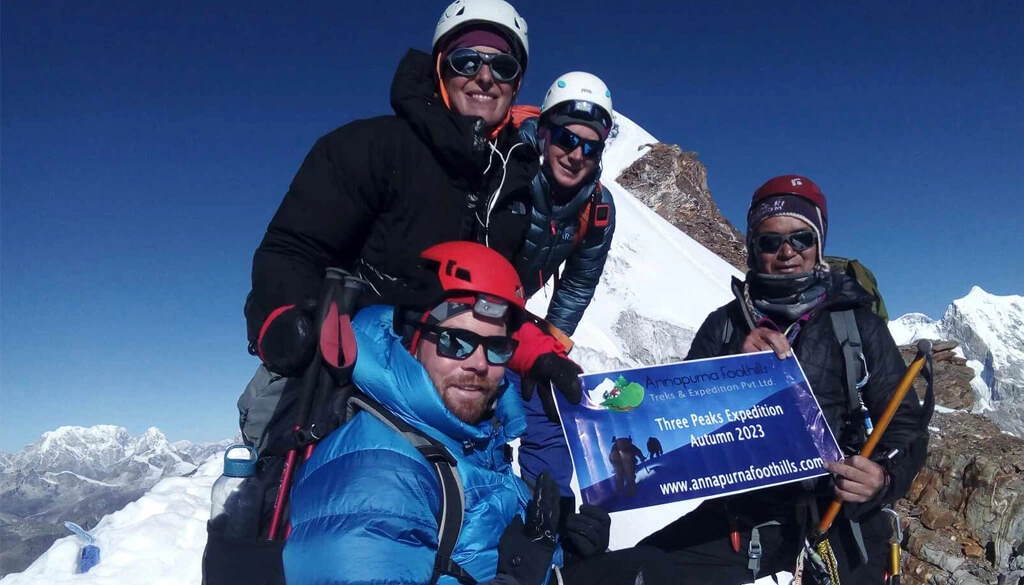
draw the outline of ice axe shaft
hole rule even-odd
[[[890,398],[880,419],[875,423],[874,427],[865,444],[860,451],[859,455],[866,458],[870,457],[907,393],[910,389],[914,380],[919,374],[932,350],[932,343],[927,340],[919,340],[918,345],[918,353],[907,369],[894,392]],[[827,533],[840,510],[843,502],[837,498],[831,503],[822,517],[819,526],[819,534],[823,535]]]

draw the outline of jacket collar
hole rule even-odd
[[[460,450],[470,443],[476,448],[486,448],[496,436],[496,422],[504,428],[504,438],[510,440],[522,434],[526,426],[525,411],[519,396],[519,388],[506,377],[507,387],[497,401],[494,418],[474,426],[463,422],[446,408],[425,369],[404,347],[393,328],[393,308],[379,305],[362,309],[352,322],[359,353],[353,373],[353,382],[364,392],[392,412],[451,448]]]

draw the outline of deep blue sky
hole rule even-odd
[[[5,0],[2,5],[2,381],[0,449],[15,450],[58,425],[115,423],[137,433],[154,424],[174,439],[215,440],[235,432],[235,401],[257,362],[246,354],[242,303],[248,288],[251,256],[304,154],[318,136],[354,118],[389,113],[388,91],[394,67],[407,47],[426,48],[445,1],[180,2]],[[597,73],[611,86],[616,107],[660,139],[700,153],[715,198],[729,219],[741,225],[751,191],[772,175],[793,172],[810,175],[828,194],[832,221],[829,252],[860,257],[875,271],[893,315],[919,310],[936,317],[975,283],[999,295],[1024,292],[1021,227],[1024,223],[1024,10],[1019,2],[724,2],[720,0],[619,2],[517,2],[530,27],[532,55],[522,101],[537,103],[558,73],[580,69]]]

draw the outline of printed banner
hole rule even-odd
[[[559,392],[555,393],[584,502],[615,512],[680,501],[726,495],[824,475],[823,462],[841,460],[841,451],[795,357],[780,361],[771,351],[580,376],[585,393],[581,405],[570,405]]]

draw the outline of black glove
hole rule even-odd
[[[256,343],[257,354],[269,370],[277,374],[287,377],[302,375],[306,367],[312,359],[317,348],[316,335],[312,313],[314,303],[305,303],[287,308],[280,308],[272,312],[263,325]]]
[[[562,533],[563,539],[563,548],[566,552],[584,559],[604,552],[608,549],[611,520],[609,514],[599,507],[582,503],[579,513],[572,514],[566,519]]]
[[[521,585],[543,585],[549,569],[556,546],[556,537],[559,515],[559,507],[560,497],[558,487],[549,472],[543,472],[537,479],[534,491],[534,497],[527,507],[525,521],[516,515],[499,540],[497,573],[511,576]]]
[[[549,352],[537,358],[527,374],[522,377],[522,395],[525,402],[531,400],[538,387],[541,401],[545,413],[552,422],[559,422],[559,419],[552,387],[556,387],[564,394],[571,404],[579,404],[582,397],[582,389],[578,376],[583,370],[575,362],[554,352]]]

